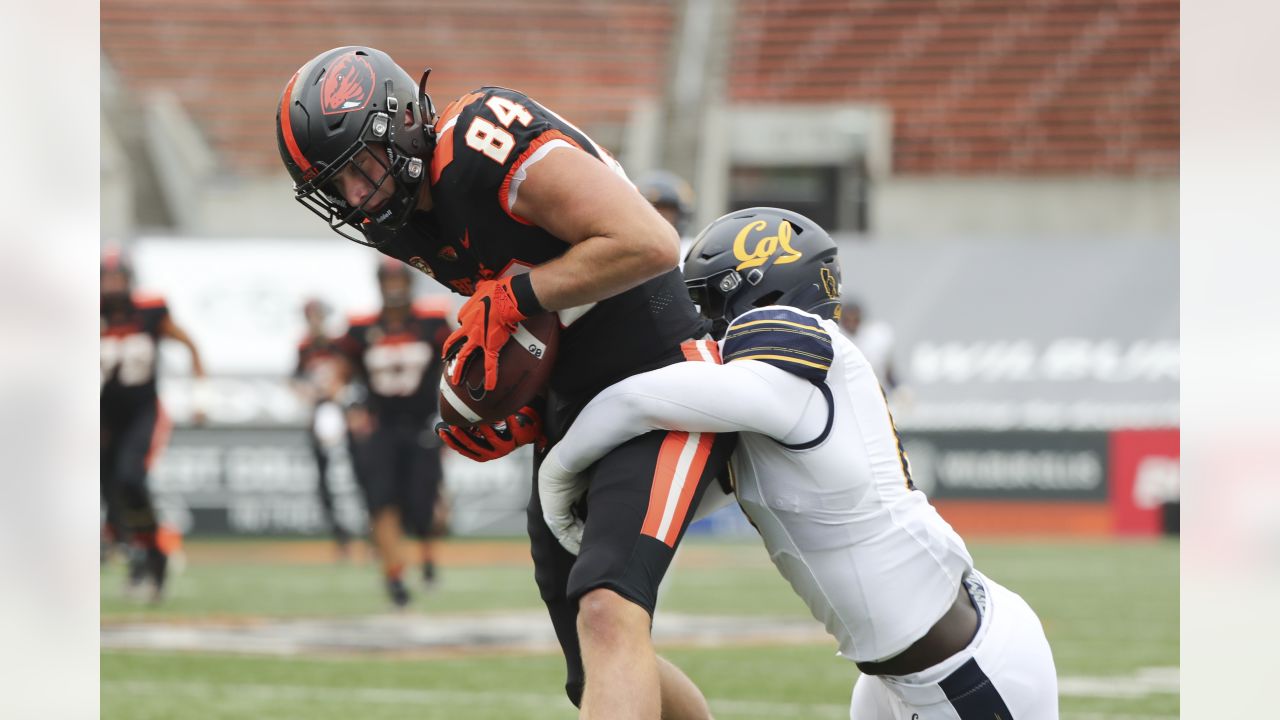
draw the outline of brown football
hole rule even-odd
[[[503,420],[532,401],[546,387],[556,358],[560,327],[558,315],[546,311],[521,321],[499,352],[497,384],[493,390],[485,391],[482,353],[476,351],[469,359],[461,382],[455,385],[448,381],[455,361],[447,362],[440,383],[439,404],[442,420],[454,425],[468,426]]]

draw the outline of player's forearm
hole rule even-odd
[[[162,322],[161,331],[164,336],[180,343],[190,352],[193,374],[197,378],[205,377],[205,373],[202,361],[198,349],[188,333],[174,322],[171,317],[166,316]]]
[[[191,354],[192,368],[194,377],[199,378],[207,377],[202,360],[200,355],[194,344],[188,344]]]
[[[677,266],[678,262],[678,241],[664,237],[633,239],[598,236],[574,245],[561,257],[534,268],[530,276],[531,284],[540,304],[548,310],[558,310],[597,302],[630,289]]]
[[[706,363],[681,363],[629,378],[603,391],[584,408],[566,435],[556,447],[558,461],[571,473],[580,472],[618,445],[652,430],[719,433],[743,431],[762,431],[760,418],[769,413],[761,413],[759,405],[749,399],[761,397],[749,386],[755,376],[746,376],[746,387],[723,367]]]

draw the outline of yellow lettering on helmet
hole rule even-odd
[[[736,269],[741,270],[762,265],[780,250],[784,254],[776,260],[776,264],[790,263],[800,259],[803,254],[791,248],[792,226],[787,220],[780,221],[777,234],[760,238],[749,253],[747,249],[747,239],[752,233],[766,231],[767,223],[763,220],[757,220],[749,223],[742,228],[735,239],[733,249],[736,258],[740,261]]]

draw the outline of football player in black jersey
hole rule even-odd
[[[431,426],[437,414],[438,389],[443,345],[451,330],[444,305],[413,301],[412,280],[408,266],[389,257],[380,264],[377,274],[384,307],[377,315],[351,318],[347,333],[338,342],[367,391],[365,402],[348,413],[352,431],[357,436],[356,461],[362,466],[360,476],[370,520],[371,535],[383,569],[388,594],[396,607],[404,607],[411,600],[403,578],[405,563],[402,544],[404,534],[420,539],[424,580],[430,584],[436,580],[433,518],[442,480],[441,446]]]
[[[147,480],[148,471],[168,437],[169,423],[158,400],[156,374],[159,341],[166,338],[181,342],[191,353],[193,375],[200,380],[205,374],[198,349],[187,333],[173,322],[163,298],[133,292],[131,268],[117,251],[105,254],[100,270],[101,294],[100,492],[105,506],[108,533],[130,545],[130,587],[136,591],[149,583],[152,603],[162,599],[169,563]],[[203,414],[197,410],[196,423],[203,423]]]
[[[307,326],[306,335],[298,345],[298,356],[292,380],[295,392],[312,407],[308,428],[309,443],[317,464],[317,491],[326,522],[337,546],[339,557],[344,559],[348,556],[350,535],[337,516],[333,494],[329,482],[329,454],[346,436],[340,403],[342,393],[345,364],[342,348],[329,334],[325,324],[329,311],[327,306],[319,299],[310,299],[304,305],[303,311]]]
[[[305,64],[286,84],[278,106],[276,129],[281,158],[295,181],[295,197],[341,235],[402,260],[469,298],[457,315],[461,326],[446,340],[445,351],[459,375],[472,357],[484,366],[487,388],[496,385],[498,352],[520,319],[545,311],[557,312],[563,328],[558,359],[550,381],[545,420],[546,437],[553,442],[592,396],[619,379],[668,364],[711,357],[706,326],[691,303],[678,270],[679,236],[636,190],[611,156],[574,125],[519,91],[486,86],[462,96],[437,114],[425,88],[428,72],[416,83],[383,52],[359,46],[328,50]],[[656,589],[691,518],[690,511],[727,457],[735,437],[657,432],[616,449],[592,469],[582,553],[575,559],[549,534],[534,487],[527,516],[536,580],[568,662],[566,691],[585,717],[638,718],[709,718],[706,700],[682,672],[654,655],[650,634]],[[531,411],[492,427],[440,429],[445,442],[471,456],[488,460],[540,439],[535,414]]]

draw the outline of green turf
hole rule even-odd
[[[567,718],[576,716],[561,694],[562,662],[557,654],[501,655],[431,660],[378,658],[312,659],[107,651],[102,656],[102,717],[119,719],[174,718],[372,718]],[[1178,544],[1167,542],[1114,543],[1011,543],[971,545],[979,568],[1025,597],[1043,619],[1061,676],[1127,676],[1143,668],[1178,665]],[[141,608],[120,598],[119,569],[104,573],[102,610],[105,622],[222,616],[335,616],[385,612],[374,570],[369,566],[274,565],[227,563],[190,566],[174,585],[174,595],[162,609]],[[835,657],[832,643],[800,646],[662,650],[702,686],[720,719],[773,717],[844,718],[855,670]],[[662,600],[660,612],[805,616],[807,612],[752,543],[715,546],[724,557],[713,566],[681,561]],[[441,590],[420,600],[424,612],[540,608],[527,564],[447,569]],[[1063,718],[1140,720],[1178,717],[1179,702],[1176,694],[1153,694],[1130,699],[1076,696],[1062,698]]]

